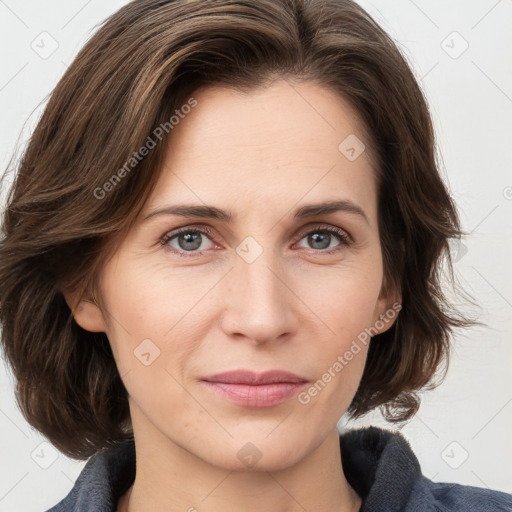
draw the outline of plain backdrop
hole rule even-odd
[[[441,170],[459,208],[463,227],[470,234],[458,248],[455,266],[459,281],[478,301],[481,307],[480,319],[488,324],[456,335],[449,374],[440,388],[423,394],[422,406],[416,417],[399,429],[411,444],[420,462],[424,475],[436,482],[452,482],[512,492],[512,281],[511,277],[512,175],[512,3],[507,0],[361,0],[360,2],[397,42],[411,65],[429,101],[442,157]],[[108,0],[0,0],[0,112],[0,161],[3,172],[15,150],[18,155],[41,113],[41,106],[96,25],[127,2]],[[45,510],[67,495],[84,464],[64,457],[25,422],[14,401],[12,374],[0,363],[0,512],[33,512]],[[396,429],[376,412],[355,423],[340,419],[339,430],[370,424]]]

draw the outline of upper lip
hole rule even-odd
[[[278,383],[292,383],[307,382],[307,380],[291,372],[280,370],[271,370],[259,373],[254,371],[239,369],[241,370],[236,370],[219,373],[202,378],[201,380],[212,382],[229,383],[255,385]]]

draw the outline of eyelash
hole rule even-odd
[[[173,239],[184,233],[201,234],[206,235],[211,239],[213,238],[214,234],[213,230],[206,226],[201,226],[200,228],[186,227],[178,229],[172,232],[166,233],[159,241],[160,244],[165,247],[165,249],[181,257],[192,257],[202,255],[205,251],[194,251],[182,252],[169,247],[168,243]],[[342,229],[331,226],[320,225],[312,229],[301,234],[299,241],[305,237],[314,233],[328,233],[336,236],[340,242],[340,246],[331,249],[319,250],[311,249],[312,251],[324,254],[332,254],[340,250],[344,247],[348,247],[352,245],[353,241],[350,235],[349,235]]]

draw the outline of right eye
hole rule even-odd
[[[200,249],[203,244],[203,236],[209,239],[214,236],[211,229],[205,226],[200,229],[190,227],[186,227],[167,233],[161,238],[160,243],[165,246],[165,248],[171,252],[176,253],[180,256],[189,257],[189,256],[202,255],[204,251],[208,250],[208,247],[204,247]]]

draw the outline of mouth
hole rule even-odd
[[[227,399],[241,406],[258,408],[275,406],[289,399],[308,383],[306,379],[291,372],[280,370],[272,370],[261,373],[254,372],[249,370],[235,370],[205,377],[201,379],[207,388],[223,398]]]

